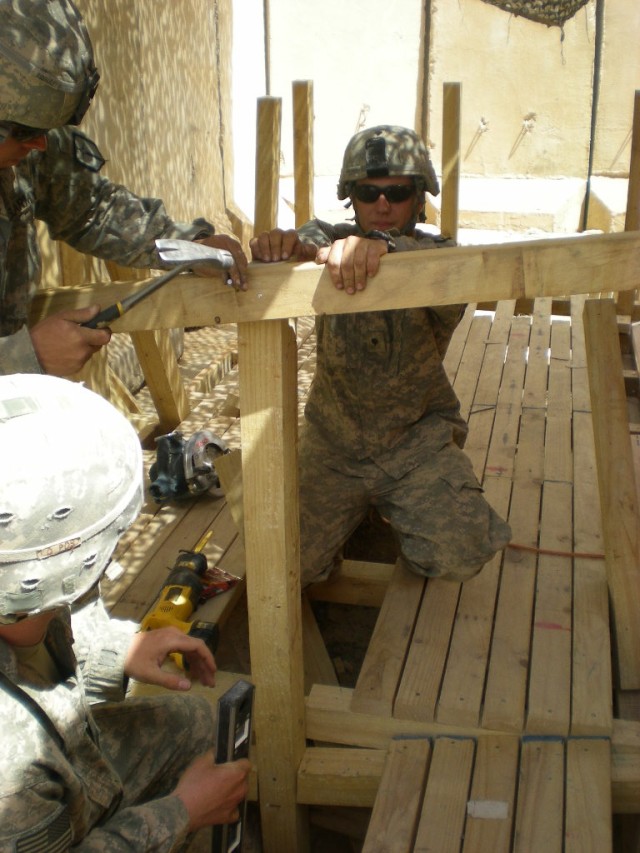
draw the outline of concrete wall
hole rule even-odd
[[[235,0],[234,50],[243,56],[242,71],[257,91],[264,79],[263,54],[252,63],[252,50],[242,50],[242,43],[255,44],[263,27],[263,4],[268,10],[269,93],[283,99],[282,171],[284,208],[291,197],[288,180],[292,172],[291,83],[297,79],[311,79],[314,85],[316,190],[317,206],[321,211],[335,194],[335,181],[346,141],[360,127],[381,122],[398,122],[425,131],[437,171],[441,171],[442,85],[448,80],[462,83],[462,176],[515,179],[509,190],[528,204],[521,179],[539,179],[543,216],[552,229],[562,220],[562,231],[581,227],[582,202],[590,175],[627,176],[634,91],[640,87],[640,6],[636,0],[591,1],[560,29],[518,18],[480,0],[403,0],[393,3],[370,0],[306,0],[300,5],[287,0]],[[488,188],[482,184],[469,190],[472,226],[478,196]],[[242,184],[248,188],[241,207],[251,213],[252,174]],[[592,138],[594,74],[597,94],[595,132]],[[572,210],[561,218],[546,214],[569,205]],[[234,126],[245,109],[234,103]],[[235,136],[236,160],[244,142]],[[518,207],[506,191],[505,205]],[[251,131],[245,135],[247,146],[254,141]],[[551,181],[573,179],[564,187]],[[240,155],[252,170],[251,156]],[[608,195],[620,197],[618,189]]]
[[[83,126],[99,144],[108,160],[105,173],[140,193],[161,196],[174,217],[208,216],[221,228],[230,228],[226,210],[234,201],[250,220],[254,209],[256,99],[266,94],[283,98],[281,211],[283,224],[292,225],[292,83],[296,80],[313,80],[315,117],[316,211],[335,206],[335,185],[346,140],[361,127],[382,122],[400,123],[424,130],[438,171],[441,165],[442,83],[455,80],[462,84],[461,174],[486,179],[508,178],[513,182],[503,196],[492,195],[509,214],[505,219],[480,209],[485,222],[475,220],[476,207],[486,207],[487,186],[477,182],[467,193],[470,228],[512,225],[520,199],[532,194],[520,179],[543,181],[535,204],[543,209],[544,228],[555,228],[560,220],[548,210],[562,210],[562,230],[579,227],[579,209],[589,173],[590,154],[593,175],[618,178],[628,170],[634,90],[640,88],[640,5],[637,0],[591,1],[560,29],[517,18],[481,0],[395,0],[302,0],[101,0],[77,0],[92,33],[103,82]],[[597,70],[597,121],[591,147],[594,66]],[[596,199],[591,208],[601,221],[615,221],[607,201],[601,217]],[[566,184],[556,199],[551,189],[559,179],[583,182]],[[618,186],[608,196],[623,198]],[[605,10],[598,29],[599,9]]]

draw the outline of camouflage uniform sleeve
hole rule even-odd
[[[36,356],[28,329],[25,325],[17,333],[0,338],[0,374],[5,375],[17,373],[43,373],[42,368]]]
[[[297,232],[301,242],[312,243],[319,247],[328,246],[337,240],[345,238],[353,234],[357,233],[357,227],[349,223],[342,223],[333,225],[318,219],[314,219],[297,229]]]
[[[52,238],[65,241],[81,252],[134,267],[159,266],[154,244],[154,239],[167,237],[191,240],[212,235],[216,229],[203,218],[189,223],[173,222],[160,199],[139,197],[123,186],[110,181],[99,173],[105,161],[95,143],[75,128],[65,127],[50,131],[47,136],[47,151],[34,153],[27,159],[35,192],[35,216],[46,223]]]
[[[167,853],[178,850],[187,837],[189,820],[188,812],[180,799],[175,796],[167,796],[139,805],[121,809],[105,823],[95,828],[78,844],[73,846],[74,853],[137,853],[142,850],[152,850],[156,853]]]
[[[3,797],[1,804],[4,824],[0,833],[0,849],[10,851],[29,851],[33,853],[50,853],[54,849],[59,853],[68,853],[71,849],[77,853],[139,853],[139,851],[152,850],[156,853],[170,853],[181,848],[188,835],[189,815],[183,803],[177,796],[167,796],[136,806],[127,807],[115,812],[113,816],[100,825],[93,828],[78,842],[72,844],[72,833],[68,809],[62,804],[52,810],[46,796],[42,798],[32,788],[18,792],[20,797]],[[31,814],[41,815],[41,819],[36,825],[23,832],[16,831],[11,814],[20,815],[27,811]],[[48,812],[43,814],[43,801]]]
[[[74,642],[74,651],[78,665],[81,670],[85,692],[90,703],[106,701],[121,701],[125,696],[127,681],[124,671],[124,662],[133,634],[139,629],[135,622],[113,619],[109,617],[101,600],[97,599],[72,612],[71,620]]]

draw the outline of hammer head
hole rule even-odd
[[[205,264],[220,269],[230,269],[234,263],[233,255],[226,250],[218,249],[195,242],[178,239],[157,239],[155,243],[160,259],[167,264],[174,266],[188,266],[196,264]]]

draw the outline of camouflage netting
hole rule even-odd
[[[526,18],[535,22],[544,24],[548,26],[563,26],[565,22],[576,14],[578,10],[587,4],[590,0],[485,0],[483,1],[498,7],[509,13]]]

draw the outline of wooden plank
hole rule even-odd
[[[403,252],[384,256],[373,286],[367,288],[352,299],[334,288],[327,270],[310,262],[300,263],[248,264],[248,291],[237,292],[221,282],[221,277],[210,278],[185,274],[177,277],[170,288],[161,288],[112,324],[115,331],[197,326],[307,316],[474,302],[480,293],[488,300],[514,299],[524,294],[525,261],[535,257],[539,274],[532,286],[531,297],[578,293],[598,293],[606,289],[615,268],[618,291],[636,288],[640,270],[640,231],[614,234],[582,236],[486,246],[466,246],[431,252]],[[30,323],[36,322],[54,311],[88,305],[104,296],[103,285],[99,283],[90,286],[38,292],[31,306]],[[142,283],[109,284],[110,299],[119,300],[142,287]]]
[[[394,716],[399,719],[430,721],[435,720],[436,706],[448,655],[450,638],[462,584],[433,578],[427,582],[422,603],[420,608],[394,708]]]
[[[608,581],[614,621],[615,653],[618,665],[620,686],[624,689],[638,689],[640,685],[640,618],[640,519],[627,419],[626,401],[614,303],[609,300],[588,300],[585,304],[584,320],[589,378],[593,409],[593,420]]]
[[[542,476],[541,460],[544,442],[544,414],[535,408],[522,412],[509,519],[512,529],[512,542],[532,551],[509,547],[505,553],[497,605],[482,719],[483,727],[521,733],[524,725],[525,705],[537,559],[534,551],[538,544],[539,508]]]
[[[303,655],[305,679],[305,693],[308,693],[314,683],[338,685],[338,679],[334,668],[307,597],[303,596],[301,604],[302,631],[303,641]]]
[[[256,693],[254,714],[262,828],[271,850],[305,850],[308,846],[308,830],[303,811],[296,803],[296,773],[305,747],[305,724],[302,643],[299,630],[290,629],[301,624],[301,598],[299,566],[296,377],[297,357],[294,333],[287,322],[242,324],[239,329],[240,394],[245,533],[250,650]]]
[[[640,90],[636,90],[634,98],[634,106],[632,124],[631,150],[625,221],[625,231],[640,230]],[[627,291],[617,296],[617,313],[632,314],[635,300],[635,291]]]
[[[414,847],[414,853],[457,853],[461,848],[464,831],[465,816],[475,749],[475,742],[471,739],[457,739],[442,737],[435,741],[423,804]]]
[[[503,473],[511,474],[518,434],[522,382],[525,366],[524,356],[528,339],[528,323],[525,332],[521,319],[508,314],[513,305],[500,303],[497,308],[474,401],[474,411],[485,406],[487,415],[494,411],[493,429],[478,440],[475,419],[471,418],[471,435],[487,448],[487,473],[484,482],[487,499],[501,516],[507,518],[511,493],[511,479]],[[463,584],[437,714],[438,721],[466,725],[479,723],[487,671],[502,558],[501,552],[493,558],[475,578]],[[510,465],[501,463],[506,457],[511,456]]]
[[[551,342],[551,325],[550,321],[551,299],[535,299],[531,322],[529,351],[523,393],[523,408],[546,408],[547,400],[549,357]]]
[[[573,482],[574,457],[572,446],[571,417],[572,412],[571,321],[563,319],[556,318],[552,321],[549,360],[545,448],[545,480],[554,480],[569,483]]]
[[[304,591],[310,600],[315,600],[366,606],[381,607],[393,573],[394,565],[362,561],[343,560],[338,568],[327,581],[311,585]]]
[[[612,724],[612,683],[608,592],[604,559],[585,557],[574,559],[572,695],[572,715],[571,732],[575,735],[609,734]],[[584,404],[590,404],[589,397],[582,315],[584,300],[573,299],[572,304],[572,386],[571,390],[572,404],[573,453],[579,464],[574,464],[574,498],[573,515],[574,545],[578,554],[604,554],[591,409],[584,410]]]
[[[572,628],[572,562],[570,557],[541,554],[538,561],[538,569],[531,650],[527,719],[525,728],[529,732],[555,734],[568,734],[570,721]],[[571,552],[572,541],[567,542],[567,531],[571,532],[572,505],[570,484],[545,482],[544,487],[540,544],[543,549]]]
[[[431,755],[431,745],[429,739],[413,739],[391,741],[377,796],[374,805],[362,853],[406,853],[412,849],[419,818],[423,792]]]
[[[461,107],[461,84],[457,82],[445,82],[443,86],[442,153],[442,186],[440,224],[441,234],[457,242],[458,232],[459,192],[460,174],[460,137]]]
[[[472,322],[466,340],[460,363],[453,386],[461,406],[461,416],[466,419],[471,409],[484,357],[487,341],[491,326],[491,316],[475,316]]]
[[[526,738],[521,745],[520,774],[516,811],[513,853],[561,853],[563,848],[564,796],[564,746],[561,738],[535,739]]]
[[[518,773],[519,741],[517,737],[490,736],[478,739],[464,835],[463,853],[506,853],[510,851]]]
[[[177,359],[169,331],[140,331],[131,333],[133,344],[158,415],[160,431],[169,432],[177,427],[188,415],[191,407],[189,397],[182,381]]]
[[[426,580],[410,572],[397,563],[377,620],[358,678],[352,701],[352,711],[374,714],[385,713],[391,715],[400,675],[407,653]]]
[[[612,746],[612,797],[614,814],[640,814],[640,722],[636,720],[614,720]]]
[[[368,748],[379,748],[386,749],[391,738],[402,735],[415,736],[434,736],[447,735],[478,738],[493,732],[475,727],[465,727],[443,726],[435,722],[406,720],[382,714],[355,713],[351,707],[354,690],[347,688],[322,685],[314,685],[306,701],[307,737],[315,740]]]
[[[480,363],[480,369],[468,415],[469,433],[465,446],[465,452],[472,462],[476,475],[481,483],[483,477],[486,457],[488,452],[497,406],[497,401],[503,373],[511,317],[504,318],[505,305],[500,303],[488,332]]]
[[[437,708],[437,721],[443,724],[466,725],[479,725],[493,625],[502,554],[498,554],[482,568],[479,574],[462,584],[461,592],[451,639],[451,644]],[[499,513],[507,514],[510,484],[495,478],[489,482],[486,492],[487,498]]]
[[[567,746],[565,837],[565,853],[606,853],[612,849],[611,767],[611,753],[610,742],[606,739],[569,739]]]
[[[242,464],[241,453],[240,449],[235,449],[217,459],[215,465],[216,471],[229,508],[240,537],[244,539],[244,510],[242,484]]]
[[[470,433],[465,449],[474,463],[474,467],[481,483],[491,477],[505,477],[512,478],[518,438],[518,432],[522,406],[522,390],[527,361],[530,327],[530,319],[526,317],[511,317],[505,365],[498,370],[502,375],[502,380],[499,388],[494,396],[495,413],[493,419],[489,418],[490,397],[483,403],[478,392],[470,418]],[[477,428],[478,412],[481,407],[485,409],[492,430],[489,434]],[[479,444],[485,446],[486,461],[483,461],[481,448],[476,449]],[[508,512],[508,505],[503,511]]]
[[[443,362],[448,378],[452,385],[454,384],[461,360],[466,344],[468,333],[475,315],[475,306],[472,304],[467,306],[460,322],[456,328],[447,349]]]
[[[518,439],[513,460],[505,453],[502,457],[513,479],[511,502],[508,519],[512,528],[512,544],[505,553],[498,597],[482,720],[484,726],[520,733],[524,726],[531,630],[537,562],[535,550],[539,543],[539,510],[543,477],[545,414],[550,336],[550,300],[536,299],[532,317],[514,318],[512,331],[514,346],[525,364],[524,380],[516,371],[512,378],[514,386],[522,388],[522,399],[518,401],[516,392],[512,398],[511,429],[518,429]]]
[[[294,148],[293,152],[294,166],[294,184],[295,228],[300,227],[313,218],[314,204],[313,123],[313,81],[308,81],[299,80],[292,83]]]
[[[298,772],[298,801],[310,805],[325,805],[359,807],[372,807],[378,791],[387,757],[387,749],[373,749],[326,747],[308,747],[303,755]]]
[[[551,330],[544,454],[544,479],[539,543],[542,550],[551,552],[539,556],[531,651],[529,685],[529,706],[526,731],[539,733],[568,734],[570,719],[572,631],[572,565],[573,541],[572,530],[573,470],[570,435],[571,414],[570,325],[566,320],[552,321]],[[559,455],[549,448],[557,444],[560,451]],[[554,556],[553,551],[567,556]]]
[[[255,202],[254,221],[254,234],[273,228],[277,221],[281,139],[281,122],[282,100],[278,98],[265,96],[257,99],[256,135]],[[211,325],[201,320],[194,323],[180,323],[179,326],[200,325]]]

